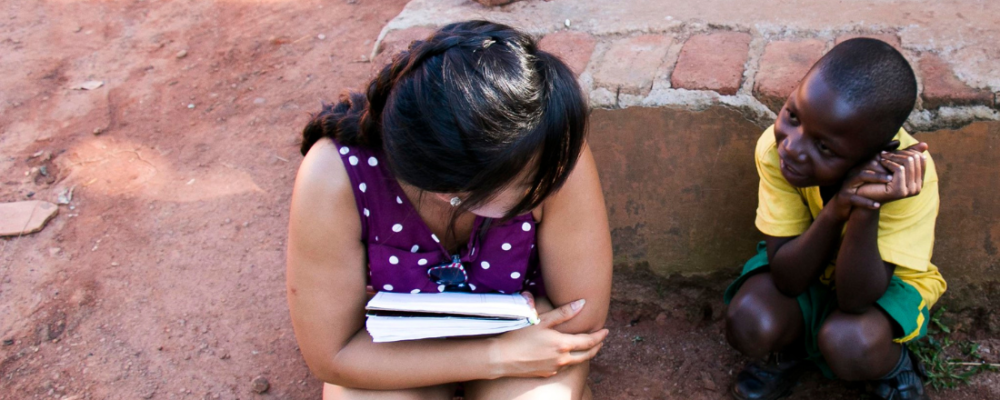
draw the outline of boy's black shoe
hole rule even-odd
[[[927,376],[918,358],[912,356],[910,350],[904,346],[900,359],[895,368],[891,372],[881,379],[876,382],[877,385],[874,391],[876,395],[885,400],[924,400],[929,399],[924,389],[923,381]]]
[[[732,389],[732,396],[739,400],[775,400],[790,394],[792,388],[797,382],[802,370],[801,365],[803,360],[784,360],[778,355],[773,355],[765,362],[749,362],[737,376],[735,384]]]

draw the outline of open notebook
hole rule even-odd
[[[368,311],[366,327],[375,342],[387,342],[433,338],[496,334],[526,327],[537,322],[537,315],[521,294],[432,293],[407,294],[403,293],[379,292],[369,302],[366,307]]]

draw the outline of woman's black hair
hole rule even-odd
[[[425,191],[440,193],[467,193],[460,207],[465,211],[488,201],[501,190],[521,183],[513,181],[528,166],[534,167],[522,200],[507,213],[507,218],[532,210],[564,183],[576,163],[585,139],[588,108],[574,75],[564,63],[553,55],[538,49],[533,38],[508,26],[484,21],[468,21],[448,25],[431,34],[426,40],[413,42],[407,51],[401,52],[370,82],[365,93],[348,92],[335,104],[325,106],[304,129],[301,151],[304,155],[318,139],[329,136],[344,145],[359,145],[384,150],[391,171],[397,179]]]

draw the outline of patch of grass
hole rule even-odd
[[[908,348],[923,362],[928,378],[927,383],[936,389],[949,388],[954,388],[961,384],[968,384],[972,377],[983,372],[995,372],[1000,371],[1000,364],[994,364],[986,363],[979,352],[980,344],[966,340],[954,342],[950,337],[952,331],[942,318],[947,309],[941,307],[932,314],[928,329],[928,335],[922,340],[908,343]]]

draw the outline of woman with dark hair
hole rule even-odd
[[[460,382],[468,399],[585,399],[591,396],[585,383],[590,362],[608,333],[603,327],[609,305],[612,257],[606,211],[594,162],[585,140],[588,107],[572,73],[557,57],[538,49],[532,38],[507,26],[481,21],[449,24],[395,57],[369,84],[365,93],[349,93],[314,117],[303,131],[303,161],[295,183],[289,228],[287,288],[292,320],[301,351],[312,372],[324,382],[324,399],[387,398],[451,398]],[[524,293],[540,313],[540,324],[490,337],[374,343],[364,327],[367,283],[373,290],[408,293],[456,291],[479,293]]]

